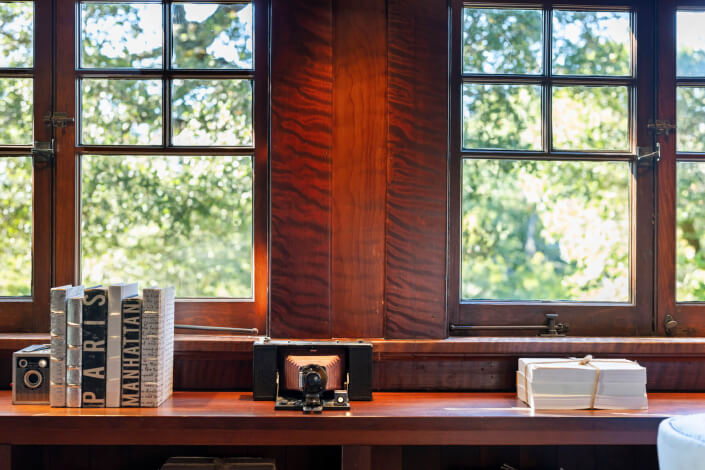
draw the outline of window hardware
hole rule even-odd
[[[678,321],[674,319],[672,315],[668,314],[664,316],[664,329],[667,336],[672,336],[675,332],[675,330],[678,326]]]
[[[648,147],[637,147],[637,163],[641,163],[647,161],[651,161],[657,164],[661,159],[661,154],[660,143],[656,143],[656,150],[652,152],[646,153],[642,152],[647,152],[651,149]]]
[[[54,140],[53,138],[50,142],[43,142],[35,141],[34,146],[31,151],[33,157],[37,162],[46,163],[50,163],[53,159],[55,155]]]
[[[56,112],[54,113],[49,113],[45,114],[43,119],[44,123],[51,127],[58,128],[65,128],[74,123],[75,121],[74,117],[70,116],[64,112]]]
[[[662,120],[650,120],[647,125],[647,129],[653,132],[656,136],[661,135],[669,136],[670,132],[676,130],[676,125],[668,121]]]
[[[545,316],[546,320],[544,325],[498,325],[494,326],[480,325],[460,325],[450,324],[450,331],[484,330],[533,330],[546,331],[543,333],[539,333],[539,336],[546,337],[550,337],[565,336],[569,329],[569,324],[557,323],[558,314],[552,313],[546,313]]]

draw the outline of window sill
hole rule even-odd
[[[619,355],[662,356],[705,357],[705,338],[624,337],[563,337],[553,338],[531,337],[467,337],[435,340],[388,340],[377,338],[367,340],[373,343],[375,356],[404,355],[452,356],[457,355],[490,356],[512,356],[533,354],[568,355],[593,354],[614,356]],[[264,337],[260,336],[240,336],[175,334],[175,353],[251,353],[253,343]],[[25,333],[0,333],[0,351],[15,351],[32,344],[45,343],[49,341],[49,334]]]

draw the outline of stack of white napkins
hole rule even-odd
[[[519,358],[517,377],[517,393],[519,398],[533,408],[540,409],[646,409],[648,405],[646,391],[646,369],[635,362],[624,359],[593,359],[590,355],[583,358],[567,359],[545,358]]]

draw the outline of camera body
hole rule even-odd
[[[12,404],[49,404],[50,384],[50,344],[32,345],[13,353],[12,362]]]

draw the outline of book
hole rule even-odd
[[[51,289],[50,294],[50,405],[53,407],[62,407],[66,406],[66,318],[67,298],[83,295],[83,286],[77,286],[65,285],[57,287]]]
[[[143,299],[139,297],[130,297],[122,300],[122,305],[121,378],[121,398],[120,403],[122,407],[140,407],[141,347],[141,326]]]
[[[78,296],[69,298],[67,307],[66,326],[66,341],[67,345],[66,352],[66,407],[81,407],[81,383],[82,341],[82,322],[83,296]]]
[[[520,358],[517,374],[517,396],[534,409],[646,409],[648,405],[646,391],[646,369],[635,362],[624,359],[594,359],[587,357],[582,359]]]
[[[144,407],[158,407],[172,394],[173,355],[174,325],[174,302],[175,296],[173,287],[165,288],[148,288],[143,290],[143,301],[141,351],[141,379],[140,404]]]
[[[83,303],[82,344],[82,392],[81,399],[83,407],[105,407],[106,376],[105,374],[106,360],[107,325],[108,305],[108,289],[103,287],[86,288]]]
[[[107,341],[106,358],[106,388],[105,407],[120,407],[121,370],[121,358],[122,324],[121,320],[122,308],[122,300],[127,297],[137,296],[138,292],[138,287],[137,283],[122,283],[109,286],[108,293]]]

